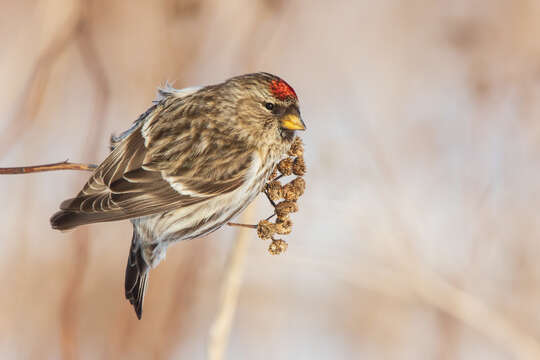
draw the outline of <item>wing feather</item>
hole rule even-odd
[[[194,104],[189,104],[189,96],[181,97],[170,96],[146,111],[144,120],[139,119],[137,126],[131,128],[119,137],[111,153],[95,171],[77,197],[64,201],[59,207],[66,212],[76,213],[79,218],[69,217],[74,226],[87,223],[119,220],[144,216],[171,210],[195,204],[232,191],[240,187],[244,182],[252,164],[254,151],[237,141],[232,144],[222,141],[202,141],[200,135],[193,128],[207,120],[202,118],[206,112],[194,108]],[[185,107],[199,116],[196,120],[186,118],[185,113],[189,114]]]

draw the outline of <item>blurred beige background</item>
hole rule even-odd
[[[152,102],[157,86],[169,80],[177,87],[215,83],[237,74],[264,70],[280,75],[297,89],[308,130],[305,134],[308,189],[301,201],[285,255],[269,256],[266,244],[251,234],[239,299],[226,354],[227,359],[540,359],[540,223],[540,121],[540,2],[531,0],[379,1],[194,1],[184,0],[138,1],[3,1],[0,16],[0,80],[0,166],[40,164],[65,160],[99,163],[106,155],[109,135],[127,128]],[[152,272],[142,321],[138,321],[123,294],[124,269],[131,236],[130,222],[93,225],[63,234],[50,229],[48,219],[62,200],[77,193],[88,174],[79,171],[0,176],[2,207],[0,222],[0,358],[5,359],[170,359],[205,359],[210,329],[216,313],[227,257],[238,231],[227,227],[203,239],[177,244],[169,249],[166,260]],[[271,210],[262,198],[255,205],[253,222]]]

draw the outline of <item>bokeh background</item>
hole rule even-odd
[[[540,145],[540,2],[532,0],[289,1],[213,0],[103,1],[2,1],[0,16],[0,166],[32,165],[66,160],[95,163],[106,157],[109,135],[124,130],[150,105],[160,84],[170,81],[177,87],[216,83],[237,74],[264,70],[280,75],[296,88],[308,130],[305,134],[308,190],[301,199],[287,253],[270,257],[266,244],[251,233],[239,296],[225,357],[235,359],[540,359],[540,351]],[[225,228],[205,238],[171,246],[165,261],[152,272],[142,321],[138,321],[123,294],[124,269],[131,236],[130,222],[93,225],[65,233],[51,231],[48,220],[62,200],[77,193],[88,174],[77,171],[1,176],[0,259],[0,358],[5,359],[171,359],[205,359],[210,342],[209,333],[217,314],[228,257],[238,235],[238,228]],[[253,205],[252,223],[271,211],[262,197]]]

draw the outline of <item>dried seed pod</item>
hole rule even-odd
[[[275,210],[276,215],[281,218],[284,217],[288,216],[290,213],[299,211],[298,210],[298,206],[295,202],[291,201],[282,201],[276,205]]]
[[[282,190],[282,186],[280,182],[276,180],[269,183],[268,183],[266,187],[267,193],[269,197],[272,201],[277,201],[281,199],[283,191]]]
[[[268,250],[272,255],[278,255],[286,251],[288,246],[287,242],[283,240],[279,239],[273,239],[272,242],[269,247]]]
[[[283,198],[288,201],[297,201],[300,196],[297,190],[292,184],[293,183],[288,183],[290,184],[286,184],[283,188]]]
[[[289,156],[302,156],[304,151],[303,146],[302,140],[298,137],[295,137],[288,153]]]
[[[293,166],[294,160],[291,158],[285,158],[278,163],[277,168],[282,175],[287,176],[291,175],[293,172]]]
[[[306,172],[306,168],[303,156],[297,156],[299,157],[295,158],[292,167],[292,172],[296,175],[303,176]]]
[[[257,233],[259,238],[272,240],[268,250],[272,255],[277,255],[286,251],[288,246],[287,242],[281,239],[274,239],[275,234],[286,235],[291,233],[293,224],[289,216],[290,214],[298,211],[298,206],[296,202],[304,192],[306,186],[306,182],[302,177],[306,172],[306,165],[304,161],[303,154],[304,150],[302,140],[296,136],[291,145],[287,158],[282,159],[273,170],[263,190],[271,201],[277,216],[275,222],[265,220],[261,220],[257,226]],[[289,176],[295,174],[297,177],[284,186],[278,179],[284,176]],[[281,199],[285,200],[278,203]]]
[[[281,235],[285,235],[291,233],[293,224],[291,220],[287,217],[283,218],[278,218],[275,225],[276,232]]]
[[[283,198],[288,201],[296,201],[298,198],[298,196],[294,190],[292,184],[286,184],[283,188]]]
[[[257,233],[258,237],[264,240],[267,239],[271,238],[276,232],[276,225],[266,220],[262,220],[258,223],[257,228]]]
[[[297,177],[297,178],[293,180],[290,184],[292,184],[296,191],[298,192],[299,196],[303,195],[303,194],[305,190],[306,184],[305,180],[301,177]]]
[[[305,181],[302,177],[297,177],[297,178],[284,186],[283,187],[283,193],[282,195],[285,200],[291,201],[295,201],[304,193],[305,187]]]

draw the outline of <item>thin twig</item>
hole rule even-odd
[[[21,174],[41,172],[63,170],[70,170],[93,171],[98,166],[94,164],[73,163],[67,161],[48,164],[40,165],[27,166],[17,167],[12,167],[0,168],[0,174],[4,175],[7,174]]]
[[[245,224],[229,222],[226,224],[230,226],[243,227],[247,228],[256,229],[257,227],[257,225]]]
[[[275,216],[276,216],[276,213],[271,214],[273,215],[268,216],[265,220],[267,221],[271,219]]]
[[[223,359],[228,341],[238,300],[238,294],[240,289],[244,267],[245,259],[247,252],[248,239],[249,233],[246,231],[240,230],[233,248],[230,253],[226,267],[226,271],[220,298],[219,308],[214,321],[210,329],[207,359],[212,360],[219,360]],[[253,206],[250,206],[243,214],[243,220],[249,220],[253,211]]]

